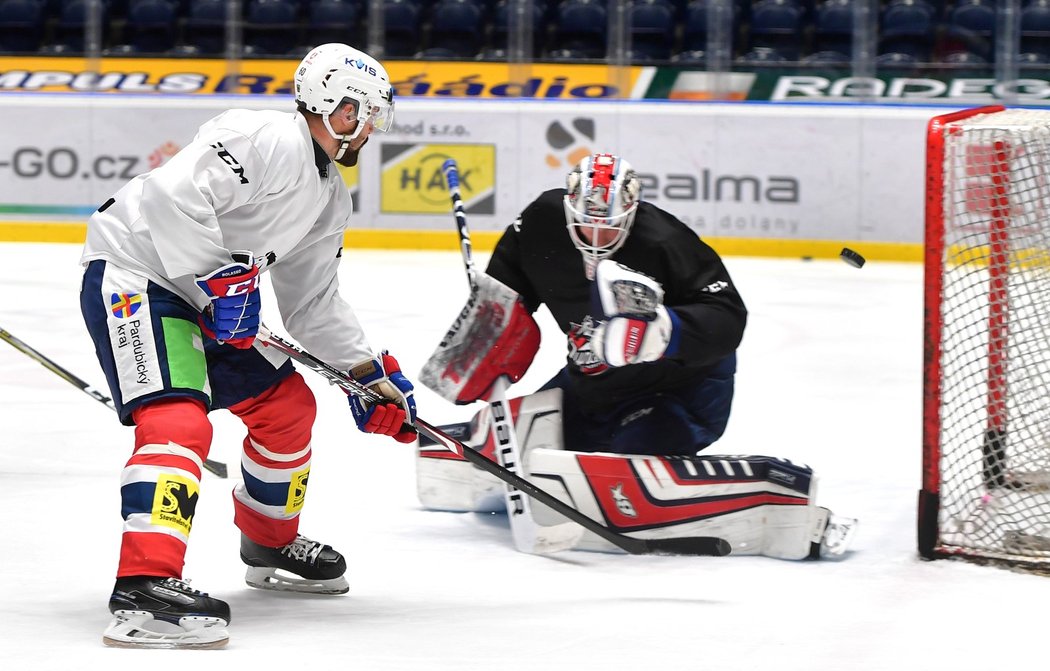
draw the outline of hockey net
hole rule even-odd
[[[927,137],[923,479],[919,500],[919,554],[929,558],[955,556],[1050,571],[1050,112],[986,107],[936,117],[929,122]]]

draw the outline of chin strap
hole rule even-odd
[[[365,125],[359,122],[353,133],[347,134],[340,134],[335,132],[330,123],[329,115],[326,114],[322,116],[323,123],[331,136],[339,141],[339,145],[334,160],[338,161],[342,159],[348,149],[351,142],[359,136]]]

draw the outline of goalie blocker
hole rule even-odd
[[[717,455],[684,457],[571,452],[562,448],[561,431],[561,390],[553,389],[510,400],[526,478],[613,530],[642,538],[720,537],[731,543],[733,555],[762,555],[782,559],[841,558],[856,532],[856,520],[832,515],[828,509],[815,506],[816,476],[809,467],[774,457],[756,455],[738,456]],[[443,448],[421,439],[417,453],[417,494],[425,509],[464,512],[497,512],[505,509],[501,482]],[[496,459],[495,446],[489,427],[489,407],[485,407],[469,422],[443,427],[446,432],[482,451],[489,458]],[[583,534],[575,549],[608,552],[621,551],[590,532]],[[534,504],[533,513],[538,525],[555,525],[565,520],[542,504]]]

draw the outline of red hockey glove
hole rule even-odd
[[[416,440],[416,430],[405,426],[406,421],[415,422],[416,410],[413,394],[414,387],[401,372],[399,365],[395,358],[384,351],[377,357],[363,361],[351,367],[349,373],[352,378],[391,401],[384,404],[369,404],[361,398],[351,394],[349,398],[349,403],[356,422],[360,430],[367,433],[377,433],[391,436],[399,442],[408,443]]]

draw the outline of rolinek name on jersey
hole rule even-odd
[[[116,329],[117,343],[118,349],[123,349],[129,345],[132,347],[133,357],[135,364],[138,384],[149,384],[148,368],[145,362],[146,355],[140,333],[140,320],[136,319],[129,322],[119,324]]]

